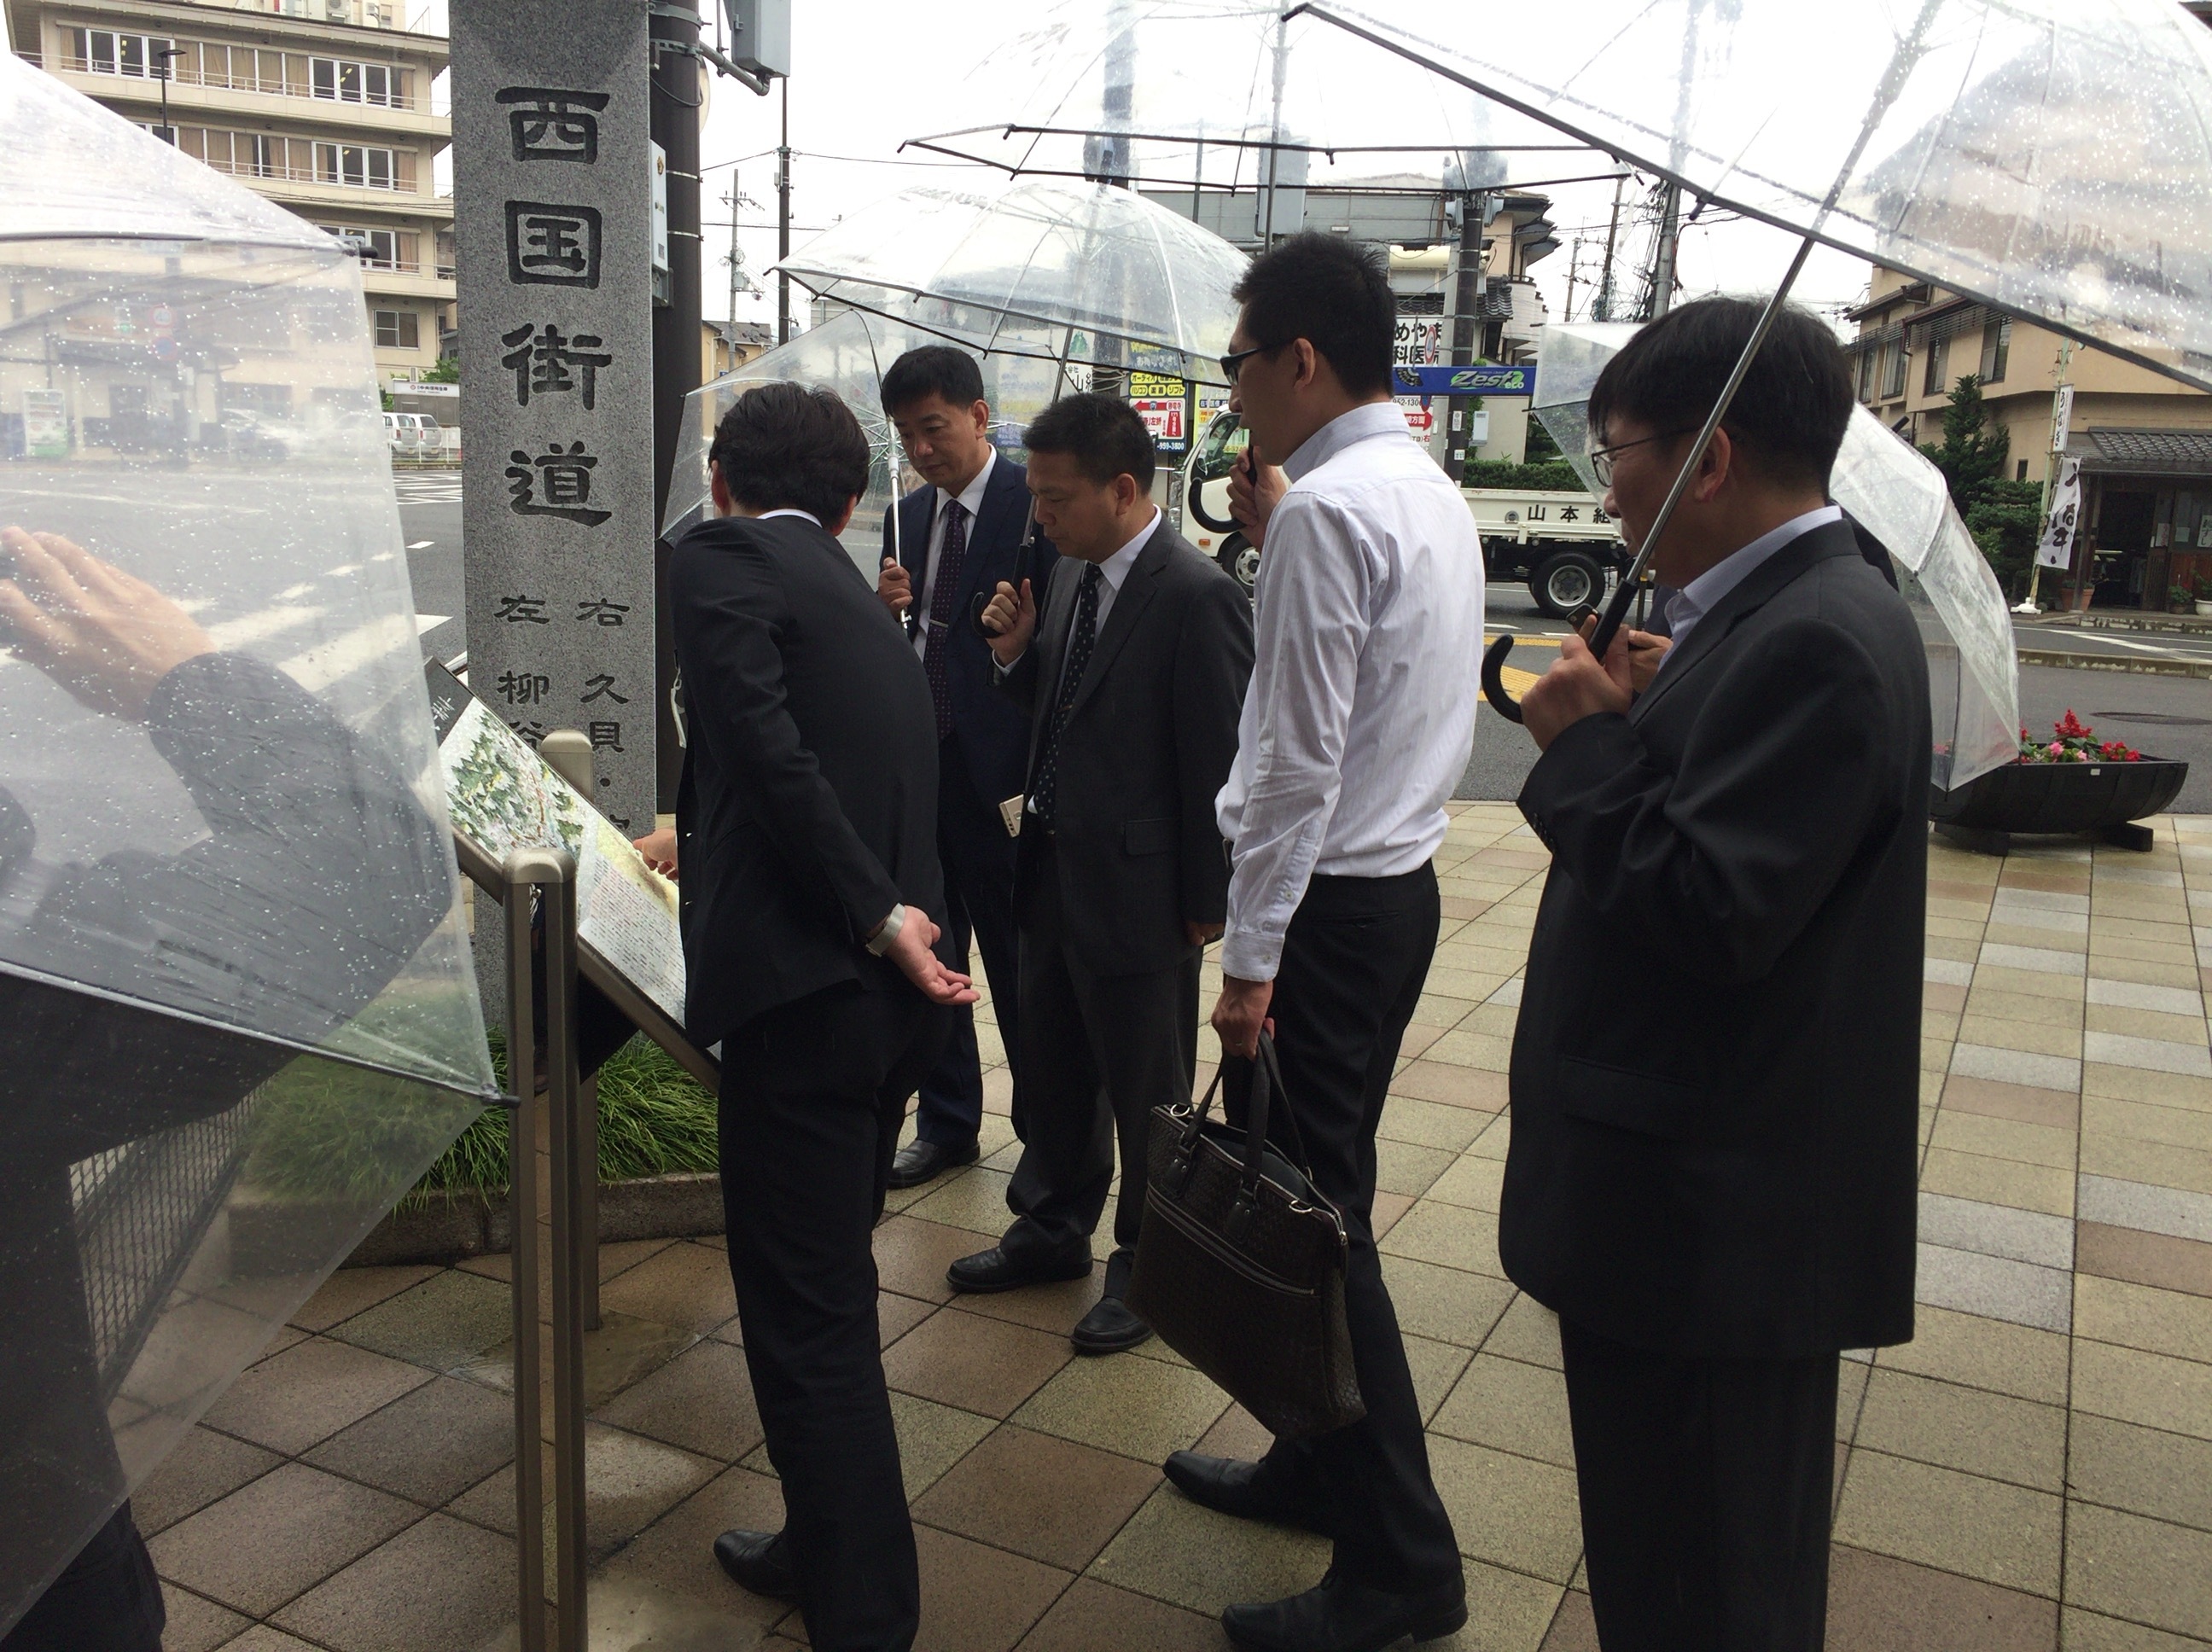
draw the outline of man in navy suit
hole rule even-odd
[[[1025,469],[995,452],[989,438],[990,412],[976,359],[950,345],[927,345],[902,354],[882,377],[881,400],[911,464],[930,484],[906,496],[887,514],[878,595],[906,622],[928,682],[939,745],[939,849],[945,882],[946,928],[965,973],[971,936],[982,957],[1001,1040],[1018,1083],[1018,947],[1012,908],[1015,847],[1000,805],[1023,794],[1030,733],[1024,714],[994,687],[992,653],[971,620],[980,598],[1024,576],[1044,590],[1057,554],[1040,540],[1029,566],[1017,569],[1017,556],[1030,519]],[[920,1088],[915,1139],[898,1153],[890,1177],[892,1187],[914,1187],[976,1158],[983,1096],[973,1014],[963,1008],[945,1053]]]

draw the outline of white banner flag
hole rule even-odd
[[[2063,570],[2071,568],[2073,546],[2081,503],[2080,459],[2068,459],[2062,460],[2051,497],[2051,510],[2044,523],[2035,556],[2037,565]]]

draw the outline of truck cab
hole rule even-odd
[[[1601,604],[1608,584],[1632,563],[1616,525],[1586,492],[1464,488],[1461,490],[1478,527],[1488,580],[1525,582],[1540,610],[1561,619],[1583,604]],[[1228,513],[1230,471],[1245,453],[1249,436],[1237,416],[1225,410],[1215,416],[1184,464],[1182,496],[1185,534],[1250,592],[1254,587],[1261,556]]]

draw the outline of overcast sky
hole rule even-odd
[[[811,233],[906,186],[948,181],[990,189],[999,175],[978,166],[898,155],[904,139],[1005,117],[1009,112],[970,78],[975,65],[1036,21],[1034,10],[890,3],[891,0],[803,0],[793,5],[790,111],[794,246]],[[733,81],[716,77],[702,142],[703,286],[707,314],[773,322],[775,283],[766,274],[776,258],[775,157],[782,88],[763,99]],[[1794,252],[1794,240],[1759,225],[1738,222],[1686,228],[1679,258],[1685,295],[1771,288]],[[1583,317],[1601,258],[1613,186],[1600,182],[1548,188],[1562,248],[1532,270],[1555,319],[1562,315],[1577,233],[1584,239],[1574,310]],[[1796,288],[1800,298],[1816,306],[1840,306],[1859,296],[1868,280],[1865,263],[1820,249]],[[747,197],[737,212],[745,265],[763,290],[730,304],[727,263],[732,178]],[[1516,156],[1516,180],[1599,170],[1602,159]],[[1331,44],[1345,63],[1403,77],[1423,72],[1384,58],[1376,49],[1347,37]],[[442,28],[445,0],[417,6],[416,27]],[[1172,170],[1173,155],[1149,155],[1139,146],[1139,171]],[[1435,171],[1442,155],[1402,158],[1391,165]],[[1631,296],[1638,271],[1622,263],[1616,277]],[[1625,225],[1624,252],[1641,258],[1649,242],[1632,240]],[[1224,98],[1224,120],[1242,113],[1243,95]],[[1632,182],[1624,221],[1632,226],[1638,188]],[[793,286],[793,312],[804,325],[805,293]]]

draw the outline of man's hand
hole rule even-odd
[[[951,1005],[972,1004],[980,998],[969,976],[947,969],[930,949],[940,933],[939,927],[918,907],[907,906],[903,923],[883,956],[896,964],[912,983],[935,1003]]]
[[[1184,931],[1187,944],[1194,948],[1201,948],[1208,943],[1219,939],[1224,932],[1224,925],[1220,922],[1204,923],[1185,920]]]
[[[876,593],[895,616],[902,616],[914,601],[911,577],[908,570],[893,557],[885,557],[881,564]]]
[[[1023,579],[1018,594],[1011,582],[1000,581],[981,615],[981,623],[990,635],[988,642],[1000,668],[1010,668],[1027,650],[1036,629],[1037,614],[1030,580]]]
[[[665,827],[632,840],[633,845],[651,869],[672,881],[676,881],[678,876],[677,834],[673,827]]]
[[[1629,641],[1627,633],[1618,634],[1601,664],[1578,635],[1562,637],[1559,658],[1523,695],[1520,702],[1526,727],[1540,749],[1546,749],[1565,728],[1588,716],[1608,712],[1626,714],[1632,703]]]
[[[1210,1019],[1225,1054],[1249,1060],[1256,1055],[1258,1036],[1263,1029],[1273,1035],[1273,1023],[1267,1012],[1272,1003],[1273,981],[1251,981],[1227,976]]]
[[[1627,639],[1632,688],[1638,696],[1648,689],[1673,645],[1670,637],[1625,628],[1619,635]],[[1579,629],[1579,634],[1587,642],[1599,623],[1598,615],[1587,616]]]
[[[1261,547],[1269,516],[1290,485],[1285,471],[1274,465],[1260,465],[1249,447],[1231,471],[1229,495],[1230,512],[1255,550]]]
[[[105,563],[58,534],[30,532],[10,525],[0,531],[0,545],[10,577],[0,580],[0,618],[6,640],[19,653],[90,709],[134,721],[143,720],[155,687],[178,665],[216,650],[212,638],[179,606],[149,584]]]

